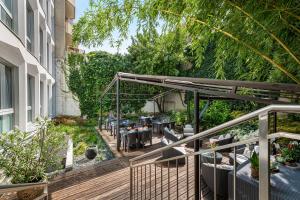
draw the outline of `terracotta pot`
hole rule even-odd
[[[31,188],[33,189],[28,189],[20,191],[17,192],[17,196],[19,200],[31,200],[36,198],[42,195],[43,193],[43,189],[41,188]]]
[[[251,167],[251,176],[255,179],[259,179],[259,170],[255,169]]]

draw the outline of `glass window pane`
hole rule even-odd
[[[13,30],[13,20],[7,13],[3,7],[1,5],[1,21],[5,24],[11,29]]]
[[[2,0],[2,1],[8,10],[12,13],[12,0]]]
[[[34,30],[33,32],[34,26],[34,14],[32,8],[31,8],[29,3],[27,1],[27,16],[26,14],[27,22],[27,47],[30,52],[34,51],[33,50],[33,38]]]
[[[4,79],[5,77],[4,84],[4,102],[2,102],[3,104],[2,103],[2,108],[11,108],[13,107],[12,94],[12,72],[11,68],[7,67],[5,67],[5,75]]]
[[[27,104],[28,108],[27,109],[27,113],[28,115],[27,114],[28,120],[26,121],[32,121],[33,119],[33,108],[34,92],[34,78],[32,76],[28,75],[27,86],[27,100],[28,100]]]
[[[14,120],[13,114],[9,114],[9,115],[0,116],[0,133],[5,132],[7,132],[13,129],[13,123],[14,125],[13,118]]]

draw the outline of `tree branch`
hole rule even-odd
[[[245,15],[255,22],[255,23],[268,33],[275,41],[279,43],[279,45],[295,60],[300,66],[300,61],[297,57],[287,45],[282,41],[274,34],[270,31],[262,24],[254,18],[251,14],[247,12],[239,6],[238,5],[234,3],[229,0],[223,0],[235,8],[240,11]]]
[[[246,47],[251,50],[258,55],[271,64],[277,68],[281,71],[298,84],[300,84],[300,80],[288,71],[283,65],[278,63],[273,60],[267,55],[261,52],[256,48],[245,42],[241,40],[232,34],[219,28],[209,25],[207,22],[197,19],[194,17],[187,17],[187,19],[191,19],[190,20],[198,23],[208,27],[220,33],[221,33],[227,37],[228,37],[240,44]],[[174,16],[182,17],[180,14],[167,10],[157,10],[168,14],[176,15]]]

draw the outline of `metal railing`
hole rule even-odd
[[[37,188],[41,188],[43,189],[43,193],[38,197],[35,198],[35,200],[44,199],[48,199],[48,182],[42,182],[38,183],[30,183],[18,184],[14,184],[0,185],[0,196],[7,193],[12,193],[21,191],[31,189]]]
[[[227,149],[233,149],[234,158],[233,161],[233,199],[236,200],[236,171],[237,167],[236,160],[236,150],[239,146],[252,143],[259,143],[259,177],[258,196],[260,200],[268,200],[270,196],[270,173],[269,175],[270,156],[269,149],[270,139],[283,138],[287,138],[296,140],[300,140],[300,135],[291,133],[280,132],[269,134],[269,114],[278,112],[289,113],[300,113],[300,105],[270,105],[215,127],[179,141],[134,158],[130,160],[130,199],[163,199],[164,194],[169,199],[178,199],[182,194],[186,195],[186,199],[192,198],[191,189],[191,179],[198,183],[199,190],[193,189],[200,192],[199,196],[201,200],[201,191],[203,183],[201,179],[202,173],[201,160],[201,156],[205,153],[209,152],[213,153],[213,165],[214,171],[212,179],[214,184],[213,191],[217,191],[217,171],[216,156],[217,152]],[[159,154],[178,146],[192,142],[196,140],[202,140],[217,133],[254,119],[258,117],[259,129],[258,137],[254,137],[249,139],[209,149],[200,150],[196,152],[190,153],[161,160],[151,160],[145,161],[145,159]],[[195,170],[200,170],[199,177],[195,177],[190,171],[192,167],[189,167],[191,159],[198,156],[200,169],[192,169]],[[186,182],[183,187],[178,185],[183,179],[184,176]],[[213,199],[217,200],[217,192],[213,192]],[[179,162],[185,160],[184,167],[180,166]],[[175,167],[170,167],[170,163],[175,163]],[[163,172],[165,167],[167,172],[164,176]]]

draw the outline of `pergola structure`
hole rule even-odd
[[[165,76],[141,75],[128,73],[118,72],[110,83],[102,93],[100,100],[100,129],[102,126],[102,103],[105,95],[111,94],[115,95],[116,102],[117,124],[116,130],[117,134],[117,149],[119,150],[121,142],[120,133],[120,108],[122,100],[130,101],[131,100],[155,100],[162,97],[175,90],[194,92],[194,101],[195,107],[194,116],[194,135],[199,132],[200,119],[199,118],[199,99],[208,100],[220,99],[225,100],[234,100],[251,101],[267,105],[272,104],[294,104],[300,100],[300,85],[294,84],[271,83],[247,81],[227,80],[208,79],[204,78],[184,77]],[[121,81],[162,87],[170,89],[162,93],[158,94],[151,97],[147,94],[123,93],[120,90],[120,83]],[[199,177],[199,157],[195,155],[195,168],[194,172],[196,177]],[[201,142],[196,140],[194,147],[194,152],[199,151]],[[199,189],[199,181],[195,178],[195,189]],[[276,113],[274,116],[274,130],[276,130]],[[109,93],[114,86],[116,91],[113,93]],[[196,190],[195,194],[200,194]],[[122,98],[125,94],[126,98]]]

